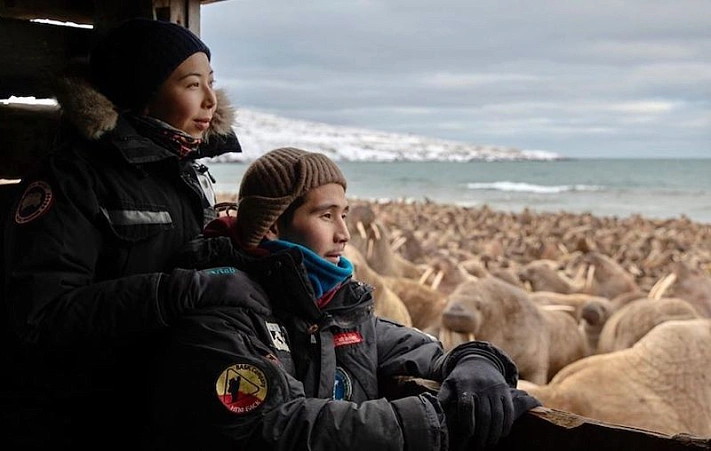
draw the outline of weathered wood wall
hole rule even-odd
[[[0,99],[19,97],[53,98],[53,81],[57,75],[63,73],[72,62],[86,58],[91,48],[102,33],[130,17],[144,17],[171,21],[183,25],[200,35],[200,5],[215,1],[184,0],[0,0],[0,52],[3,62],[0,66]],[[0,179],[17,178],[27,173],[40,156],[49,149],[57,115],[56,108],[27,108],[14,104],[0,105]],[[91,27],[71,27],[32,21],[38,19],[46,19]]]

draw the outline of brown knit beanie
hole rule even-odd
[[[259,244],[270,228],[296,199],[306,194],[310,190],[331,183],[341,184],[346,190],[346,179],[336,164],[325,155],[289,147],[272,150],[251,163],[243,176],[238,197],[238,225],[241,240],[246,247],[254,247]]]

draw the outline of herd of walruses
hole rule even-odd
[[[601,217],[586,213],[503,212],[487,207],[466,207],[423,201],[375,201],[352,199],[348,222],[352,238],[345,254],[354,264],[354,276],[375,286],[376,313],[436,335],[448,349],[471,338],[489,341],[506,351],[519,366],[521,386],[542,400],[544,405],[604,421],[670,434],[685,433],[711,437],[711,226],[685,218],[651,219],[636,215],[625,217]]]

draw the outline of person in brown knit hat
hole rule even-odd
[[[302,198],[309,190],[333,183],[341,186],[345,192],[347,186],[345,178],[336,164],[323,154],[309,152],[299,149],[288,147],[273,150],[259,158],[248,168],[243,177],[238,197],[238,226],[242,243],[247,247],[256,247],[266,235],[270,228],[295,200]]]
[[[471,341],[445,353],[441,343],[431,336],[373,315],[372,287],[352,279],[352,264],[341,254],[348,241],[346,181],[336,164],[324,155],[293,148],[281,148],[270,151],[252,163],[242,178],[236,217],[224,216],[213,221],[193,248],[197,250],[193,262],[202,268],[226,263],[239,268],[242,278],[234,290],[243,292],[243,305],[203,309],[183,321],[168,340],[168,348],[160,350],[152,377],[152,402],[145,449],[159,450],[181,448],[213,449],[412,450],[474,449],[495,442],[508,433],[515,419],[540,402],[516,388],[517,368],[503,352],[488,343]],[[396,378],[409,376],[441,382],[440,391],[388,398],[386,389]],[[216,244],[229,237],[234,249]]]

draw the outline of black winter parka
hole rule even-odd
[[[158,282],[173,253],[200,233],[205,223],[214,217],[214,195],[206,168],[197,161],[179,160],[175,154],[139,134],[122,115],[117,115],[108,101],[81,82],[60,98],[66,120],[53,151],[36,172],[23,179],[21,193],[6,222],[3,247],[5,273],[2,298],[4,375],[0,390],[4,413],[20,419],[12,432],[27,447],[62,449],[63,445],[76,447],[120,426],[119,443],[134,433],[120,424],[136,416],[122,413],[135,408],[135,369],[141,367],[145,346],[166,324],[158,304]],[[225,97],[220,95],[221,111],[214,116],[227,122],[213,125],[213,136],[198,157],[241,150],[231,127],[232,116]]]
[[[197,310],[171,329],[166,351],[157,361],[151,375],[152,417],[147,427],[144,448],[159,450],[180,447],[203,450],[254,449],[283,450],[443,450],[447,448],[446,429],[441,408],[434,396],[427,394],[387,400],[382,389],[396,376],[412,376],[441,382],[463,355],[484,351],[498,358],[504,366],[506,380],[515,387],[517,371],[511,360],[486,342],[469,342],[445,354],[440,342],[423,332],[374,316],[371,286],[350,279],[342,285],[332,300],[322,309],[318,308],[299,249],[289,249],[245,264],[239,289],[244,293],[243,305]]]

